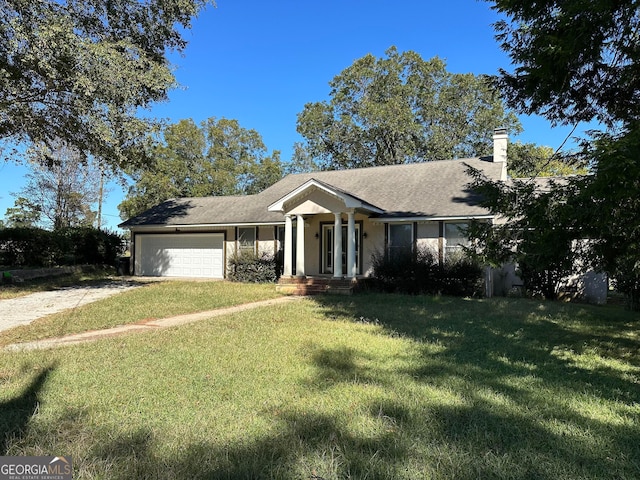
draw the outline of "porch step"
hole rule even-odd
[[[294,295],[307,295],[326,294],[349,295],[353,293],[353,289],[357,284],[357,280],[353,279],[339,279],[328,277],[300,277],[293,276],[289,277],[281,277],[276,287],[278,292]]]

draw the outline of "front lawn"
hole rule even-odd
[[[421,479],[555,479],[640,479],[640,344],[638,315],[609,307],[593,307],[510,299],[476,300],[367,294],[347,298],[323,297],[258,309],[175,328],[46,351],[0,353],[0,433],[0,455],[73,455],[75,478],[136,478]]]
[[[17,327],[0,333],[0,348],[9,344],[62,336],[82,332],[155,319],[237,305],[254,301],[270,299],[279,296],[273,284],[250,284],[240,285],[229,282],[213,281],[172,281],[166,281],[145,283],[139,288],[118,294],[108,298],[73,309],[68,310],[39,319],[27,325]]]

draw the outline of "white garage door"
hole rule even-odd
[[[137,236],[136,240],[139,248],[136,249],[139,256],[139,268],[137,274],[145,276],[199,277],[214,278],[224,278],[224,234],[166,234],[158,235],[146,234]]]

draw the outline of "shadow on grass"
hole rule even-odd
[[[614,471],[616,478],[640,478],[640,390],[637,366],[640,359],[640,339],[637,335],[639,318],[632,313],[600,308],[519,300],[469,300],[445,298],[366,294],[345,299],[327,296],[316,299],[328,319],[342,319],[380,325],[384,334],[413,340],[422,352],[418,360],[397,373],[438,390],[452,392],[464,400],[461,405],[430,405],[428,419],[414,419],[437,427],[443,444],[454,444],[473,454],[494,456],[496,465],[504,464],[493,472],[488,463],[479,478],[505,475],[509,478],[552,478],[563,473],[579,472],[589,479]],[[513,465],[505,468],[504,461],[524,454],[529,464],[520,477]],[[610,417],[604,417],[598,407],[606,403]],[[458,471],[459,478],[467,478],[471,472]],[[593,405],[593,411],[584,410],[584,404]]]
[[[317,375],[308,379],[304,386],[311,390],[325,390],[339,383],[377,385],[384,386],[388,383],[376,376],[374,372],[363,365],[371,360],[370,356],[353,348],[344,347],[332,348],[323,348],[309,344],[308,348],[311,352],[312,363],[317,369]]]
[[[606,322],[600,316],[604,311],[518,301],[472,301],[441,298],[364,295],[346,299],[330,297],[317,298],[323,317],[379,325],[381,329],[368,332],[416,342],[407,358],[390,366],[380,362],[388,357],[364,345],[308,347],[305,358],[313,368],[303,388],[315,388],[310,397],[317,402],[329,401],[332,394],[347,396],[334,415],[331,409],[300,403],[250,413],[271,425],[258,434],[237,435],[235,442],[214,438],[171,446],[150,427],[98,432],[83,424],[69,425],[66,431],[79,431],[78,437],[93,439],[83,453],[87,477],[116,478],[274,479],[366,479],[412,478],[463,479],[494,478],[513,479],[640,478],[640,393],[632,374],[626,375],[602,360],[632,363],[637,360],[639,344],[624,332],[631,327],[626,316]],[[599,353],[590,366],[579,364],[568,352],[589,354],[592,350]],[[57,426],[57,422],[31,433],[34,439]],[[359,411],[352,416],[367,426],[349,424],[350,406]],[[596,407],[603,403],[615,418],[606,418]],[[356,397],[361,385],[369,396]],[[582,410],[583,405],[594,405],[593,410]]]
[[[0,437],[0,455],[7,455],[9,447],[28,431],[29,421],[37,410],[40,402],[40,394],[49,377],[50,373],[54,370],[54,366],[50,366],[38,374],[31,382],[27,388],[18,396],[10,400],[0,403],[0,432],[2,432],[2,437]]]
[[[331,416],[309,413],[286,413],[281,415],[278,434],[253,441],[221,445],[213,441],[187,445],[177,454],[169,457],[156,454],[153,433],[148,430],[141,430],[120,436],[105,444],[95,448],[91,455],[95,465],[101,465],[104,470],[94,474],[107,475],[111,478],[147,478],[236,479],[241,478],[297,480],[303,478],[327,479],[332,478],[355,478],[388,479],[390,466],[402,460],[404,453],[403,447],[388,438],[358,438],[348,433]]]
[[[604,318],[610,312],[597,307],[583,307],[558,303],[500,299],[495,301],[392,295],[360,295],[345,301],[334,297],[319,297],[316,301],[322,305],[327,318],[343,318],[380,324],[387,333],[408,338],[425,345],[425,362],[408,374],[429,381],[452,374],[466,376],[473,372],[483,383],[510,375],[528,375],[535,371],[535,376],[549,382],[582,392],[584,384],[606,400],[640,403],[640,391],[637,387],[637,379],[611,367],[607,362],[611,360],[625,363],[631,367],[640,365],[640,315],[637,323],[629,322],[627,315],[620,319]],[[576,362],[574,356],[583,354],[598,357],[585,365]],[[435,344],[443,346],[440,352],[434,353],[430,347]]]

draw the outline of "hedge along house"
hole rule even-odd
[[[259,194],[244,196],[185,198],[169,200],[121,224],[132,232],[132,262],[134,275],[225,278],[229,259],[241,252],[275,254],[280,251],[283,256],[282,282],[305,283],[309,277],[349,281],[372,274],[372,254],[379,252],[409,251],[424,247],[437,251],[441,262],[449,252],[464,243],[460,230],[471,218],[493,221],[493,216],[478,205],[479,197],[467,187],[470,179],[466,172],[468,166],[483,170],[488,178],[506,180],[507,133],[504,129],[494,131],[494,157],[464,159],[289,175]]]

